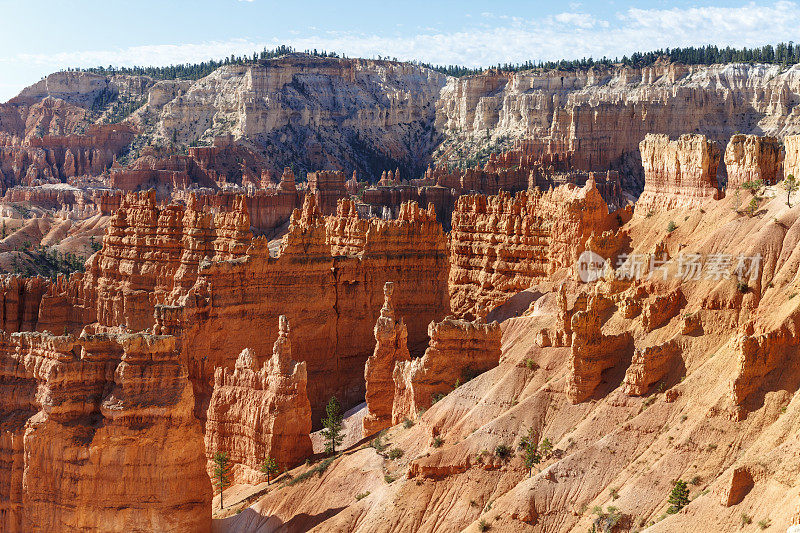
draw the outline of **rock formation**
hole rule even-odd
[[[781,179],[781,148],[780,143],[776,137],[736,134],[731,138],[725,150],[724,159],[728,177],[727,186],[728,190],[732,190],[747,182],[754,182],[760,180],[765,184],[774,184]]]
[[[608,208],[591,179],[582,189],[570,184],[544,193],[536,190],[518,193],[513,197],[505,192],[493,197],[475,196],[463,196],[458,200],[452,221],[451,242],[452,265],[449,283],[453,310],[460,315],[470,312],[476,302],[482,302],[489,310],[502,303],[511,296],[551,276],[560,270],[572,268],[590,236],[619,226],[617,218],[609,213]]]
[[[794,69],[782,69],[780,65],[746,64],[705,65],[688,66],[664,61],[646,67],[615,66],[611,67],[595,66],[586,70],[529,70],[512,73],[490,70],[480,75],[448,79],[437,102],[436,125],[445,135],[445,141],[437,152],[436,162],[441,166],[459,157],[456,148],[468,142],[475,150],[492,145],[505,137],[539,139],[538,152],[568,159],[571,168],[589,171],[620,170],[624,188],[631,192],[641,191],[644,185],[639,156],[639,144],[649,132],[676,136],[687,132],[699,132],[722,144],[738,132],[778,136],[800,133],[800,123],[791,113],[793,96],[800,92],[800,79]]]
[[[185,366],[181,364],[175,338],[144,335],[122,335],[97,332],[75,337],[37,333],[3,334],[0,343],[2,365],[3,430],[2,451],[11,475],[0,489],[5,506],[1,518],[3,531],[201,531],[210,529],[211,484],[205,470],[201,426],[193,416],[193,397]]]
[[[680,347],[675,340],[662,344],[639,349],[635,349],[630,365],[625,375],[623,389],[626,394],[640,396],[644,395],[650,390],[652,386],[668,377],[675,368],[676,359],[680,353]]]
[[[448,317],[442,321],[430,323],[428,332],[430,343],[423,357],[408,361],[396,363],[393,374],[394,388],[394,400],[392,412],[392,423],[397,424],[406,419],[416,419],[419,411],[430,407],[434,396],[449,393],[453,388],[498,365],[501,352],[500,348],[501,334],[499,323],[495,322],[487,324],[482,316],[472,322]]]
[[[651,331],[662,326],[671,319],[679,314],[680,310],[685,304],[685,298],[680,288],[678,288],[664,295],[657,295],[650,301],[645,302],[643,306],[642,317],[642,324],[645,331]]]
[[[384,287],[385,300],[374,329],[376,345],[372,356],[367,359],[364,371],[364,377],[366,384],[366,396],[367,412],[363,421],[363,435],[368,436],[378,432],[392,425],[392,408],[395,390],[393,376],[395,365],[410,361],[407,343],[407,329],[402,320],[396,320],[392,300],[395,284],[387,282]]]
[[[567,396],[572,403],[583,402],[594,394],[602,382],[604,372],[613,368],[623,362],[631,347],[632,337],[628,331],[617,335],[604,335],[601,330],[601,312],[599,298],[593,295],[589,297],[586,311],[579,311],[574,313],[571,320],[572,340],[566,389]]]
[[[239,482],[260,482],[260,468],[267,456],[273,458],[281,469],[294,467],[313,453],[309,435],[311,430],[311,408],[306,391],[307,380],[306,363],[293,361],[288,320],[283,314],[279,319],[278,338],[274,344],[272,357],[262,363],[250,349],[244,349],[239,356],[233,370],[223,367],[216,368],[214,390],[210,402],[206,424],[206,454],[209,460],[209,472],[213,471],[213,455],[218,452],[226,452],[231,462],[234,479]]]
[[[169,303],[194,284],[199,263],[206,255],[219,261],[243,256],[250,242],[249,219],[246,205],[242,199],[236,202],[232,211],[215,214],[199,212],[193,202],[188,209],[173,205],[160,208],[156,205],[155,191],[128,194],[113,217],[101,251],[93,257],[83,281],[87,289],[96,295],[96,319],[102,324],[111,326],[122,325],[134,331],[152,328],[154,321],[154,304]]]
[[[347,197],[348,195],[345,185],[346,181],[346,176],[341,172],[326,172],[322,171],[309,173],[307,178],[309,194],[315,194],[317,204],[323,215],[327,215],[335,213],[338,200]]]
[[[291,164],[308,171],[346,169],[366,176],[377,175],[389,165],[399,165],[403,175],[420,174],[426,168],[428,155],[433,149],[433,140],[426,133],[432,128],[435,118],[435,102],[446,79],[445,75],[419,66],[391,61],[316,57],[303,54],[288,54],[282,57],[247,65],[233,65],[222,67],[210,75],[166,95],[162,83],[149,92],[159,92],[158,98],[151,98],[142,110],[155,116],[153,123],[139,126],[168,142],[173,131],[177,132],[177,142],[187,144],[197,139],[207,142],[223,134],[258,141],[261,146],[268,145],[267,166],[275,172]]]
[[[687,208],[699,206],[709,199],[718,199],[720,195],[717,182],[717,168],[720,158],[720,151],[717,144],[702,135],[690,134],[681,135],[677,140],[670,140],[668,136],[648,134],[640,144],[641,155],[645,178],[644,190],[636,203],[636,213],[640,215],[677,208]]]
[[[785,324],[778,328],[761,334],[754,333],[753,324],[747,323],[734,339],[734,348],[737,355],[737,366],[735,376],[731,383],[731,394],[734,406],[746,406],[748,400],[755,398],[758,392],[763,391],[769,376],[783,365],[797,348],[797,338],[793,335],[791,326]]]
[[[307,195],[302,209],[295,210],[277,258],[269,256],[266,239],[254,238],[244,257],[201,262],[197,284],[181,301],[184,347],[199,398],[198,417],[204,417],[203,399],[210,398],[213,386],[213,369],[218,366],[231,366],[244,347],[260,354],[267,350],[266,340],[277,335],[276,324],[279,315],[286,314],[294,324],[294,358],[306,362],[308,373],[308,396],[318,422],[329,397],[335,395],[346,410],[364,398],[364,364],[374,348],[370,333],[376,321],[386,280],[395,282],[395,310],[401,316],[407,316],[408,343],[411,350],[425,345],[427,324],[449,313],[447,294],[448,257],[445,237],[432,209],[421,209],[415,204],[405,204],[397,221],[361,220],[354,214],[351,202],[343,200],[336,216],[325,219],[318,210],[315,195]]]
[[[791,174],[796,178],[800,180],[800,135],[792,135],[786,137],[784,140],[785,153],[784,168],[784,176]]]

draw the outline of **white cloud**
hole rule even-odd
[[[561,24],[579,27],[582,28],[592,28],[597,22],[592,16],[586,13],[570,13],[564,12],[554,16],[555,21]]]
[[[304,36],[289,31],[290,38],[265,41],[237,40],[169,45],[151,45],[109,50],[91,50],[50,54],[26,54],[0,59],[0,63],[24,63],[41,65],[43,71],[68,67],[83,67],[112,64],[122,66],[175,64],[225,57],[232,54],[241,55],[282,44],[289,44],[300,50],[313,48],[341,52],[351,56],[373,57],[381,55],[441,64],[460,64],[475,66],[520,62],[527,60],[592,57],[617,57],[637,51],[647,51],[660,48],[708,44],[739,46],[755,46],[797,39],[797,29],[800,25],[800,8],[796,2],[782,0],[767,5],[745,4],[738,7],[703,7],[660,9],[632,8],[616,14],[611,20],[602,20],[581,12],[562,13],[549,17],[527,20],[517,18],[504,20],[490,13],[481,13],[483,20],[494,23],[446,33],[431,27],[417,29],[417,34],[404,36],[334,31],[306,31]]]

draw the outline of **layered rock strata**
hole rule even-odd
[[[343,172],[318,171],[309,173],[307,177],[308,188],[308,192],[315,195],[317,203],[323,215],[327,215],[335,213],[339,199],[349,197],[345,185],[347,178]]]
[[[213,472],[213,455],[219,452],[228,453],[234,478],[237,482],[258,483],[262,476],[260,469],[267,457],[274,459],[279,469],[292,468],[313,454],[310,436],[311,428],[311,408],[306,391],[307,381],[306,363],[293,361],[288,319],[280,315],[278,338],[274,344],[272,357],[262,362],[253,351],[246,349],[241,352],[233,370],[223,367],[216,368],[214,389],[210,402],[206,423],[206,454],[209,460],[209,472]]]
[[[800,179],[800,135],[794,135],[788,136],[784,139],[785,156],[784,154],[784,176],[793,175],[795,178]]]
[[[543,193],[537,190],[517,193],[514,197],[505,192],[493,197],[477,196],[464,196],[459,199],[453,214],[450,244],[452,261],[449,283],[453,310],[460,316],[473,311],[478,301],[490,309],[502,303],[511,296],[554,275],[557,271],[573,267],[591,235],[618,228],[620,223],[610,212],[591,178],[582,189],[570,184]]]
[[[397,424],[406,419],[415,419],[420,411],[429,408],[435,396],[449,393],[453,388],[498,365],[501,353],[501,333],[499,324],[495,322],[488,324],[481,316],[472,322],[449,317],[439,323],[432,322],[429,327],[430,344],[423,357],[396,364],[393,372],[394,390],[394,399],[392,413],[392,423]]]
[[[703,135],[693,134],[682,135],[676,140],[670,140],[667,135],[648,134],[640,144],[640,148],[645,180],[644,190],[636,203],[636,212],[641,215],[670,209],[696,207],[711,199],[720,199],[720,193],[717,181],[717,169],[720,159],[720,151],[718,145]]]
[[[768,185],[774,184],[782,178],[782,161],[781,146],[779,141],[776,137],[737,134],[731,137],[725,150],[724,161],[728,177],[727,187],[730,191],[746,183],[760,181]]]
[[[336,216],[325,219],[318,210],[315,195],[307,195],[302,209],[295,210],[277,257],[270,257],[266,239],[253,238],[245,256],[200,263],[198,282],[181,301],[178,321],[183,329],[184,347],[199,400],[198,416],[202,418],[205,412],[202,402],[210,398],[213,387],[213,369],[218,366],[232,366],[241,350],[250,347],[255,353],[266,352],[268,339],[277,337],[276,323],[279,315],[286,314],[294,325],[294,358],[306,362],[308,371],[308,394],[317,422],[330,397],[335,395],[346,409],[358,403],[364,398],[363,366],[374,349],[371,332],[384,297],[383,286],[386,281],[395,282],[394,305],[396,313],[407,318],[409,349],[421,351],[426,342],[426,324],[448,314],[447,277],[449,268],[446,240],[433,210],[420,209],[416,204],[404,204],[398,220],[359,219],[352,202],[342,200]]]
[[[589,171],[620,170],[624,188],[631,192],[641,191],[644,185],[640,162],[639,144],[648,133],[666,134],[674,137],[690,131],[701,133],[722,144],[738,132],[781,137],[800,132],[800,121],[792,111],[800,88],[800,74],[797,69],[772,65],[735,63],[709,66],[659,62],[647,67],[616,66],[612,67],[597,66],[584,70],[530,70],[511,73],[490,70],[483,74],[449,79],[437,102],[436,127],[446,135],[436,155],[437,162],[444,163],[458,157],[458,147],[470,142],[477,148],[492,145],[503,139],[536,138],[541,146],[533,146],[539,153],[562,154],[571,168]]]
[[[367,411],[363,421],[363,435],[368,436],[392,426],[392,408],[394,395],[393,374],[395,365],[410,361],[407,343],[407,329],[402,319],[396,320],[392,302],[394,283],[387,282],[384,287],[385,300],[374,329],[376,343],[373,355],[367,359],[364,371]]]
[[[149,329],[154,325],[154,305],[172,303],[195,283],[199,263],[204,259],[224,260],[244,256],[251,240],[249,215],[242,196],[238,198],[231,211],[215,213],[199,209],[195,202],[191,201],[188,207],[173,205],[158,207],[154,191],[150,191],[129,194],[112,217],[102,250],[91,258],[82,281],[87,292],[91,292],[97,321],[108,326],[122,325],[134,331]]]
[[[201,426],[192,413],[194,401],[185,366],[181,363],[175,337],[97,333],[74,337],[35,333],[3,334],[0,340],[0,355],[3,438],[0,443],[9,473],[1,487],[3,511],[0,515],[3,531],[209,531],[211,487],[205,468]]]

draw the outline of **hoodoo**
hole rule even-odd
[[[404,362],[410,360],[407,344],[408,331],[402,319],[396,321],[395,312],[392,303],[394,284],[387,281],[384,287],[384,303],[374,329],[376,345],[372,356],[367,359],[364,371],[364,376],[366,383],[366,400],[367,410],[363,423],[363,432],[366,437],[392,425],[392,410],[394,395],[394,386],[392,377],[396,363]]]
[[[231,463],[234,479],[244,482],[258,482],[262,476],[260,469],[268,458],[273,459],[279,469],[293,468],[312,454],[310,435],[311,427],[311,408],[306,391],[307,381],[306,363],[293,361],[288,318],[282,314],[279,318],[278,338],[275,342],[271,358],[259,360],[250,349],[244,349],[239,356],[233,370],[221,367],[215,372],[215,382],[206,420],[206,453],[209,459],[209,470],[213,471],[213,456],[217,453],[226,453]]]

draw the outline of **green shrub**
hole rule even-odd
[[[388,457],[393,460],[401,458],[404,454],[403,450],[399,448],[393,448],[388,452]]]
[[[501,459],[505,460],[509,458],[512,454],[512,448],[504,444],[501,444],[495,447],[495,455]]]

